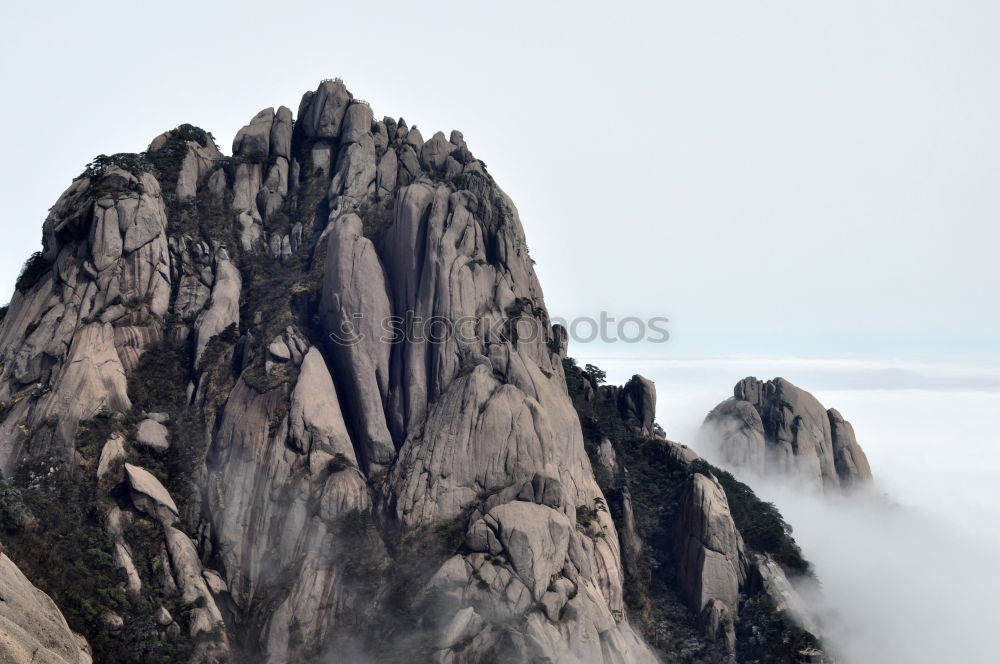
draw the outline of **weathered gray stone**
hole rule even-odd
[[[291,358],[291,354],[287,344],[285,342],[281,337],[277,337],[268,347],[268,352],[271,358],[280,362],[288,362]]]
[[[216,169],[209,177],[206,184],[208,190],[216,203],[221,204],[223,199],[227,184],[226,175],[224,169]]]
[[[242,157],[256,161],[267,161],[270,151],[272,125],[275,119],[274,108],[268,108],[261,111],[252,119],[248,125],[239,130],[233,142],[233,154]]]
[[[703,444],[714,449],[725,463],[749,470],[758,475],[775,474],[789,477],[818,489],[841,489],[871,481],[871,470],[863,451],[857,443],[853,429],[836,410],[827,410],[810,394],[782,378],[764,382],[751,377],[738,382],[734,390],[734,398],[720,404],[707,417],[699,435]]]
[[[357,142],[349,143],[342,148],[338,158],[334,176],[331,182],[329,193],[331,200],[337,196],[347,196],[357,201],[361,201],[369,194],[374,192],[377,169],[377,158],[374,143],[370,134],[362,134]]]
[[[155,614],[155,618],[159,626],[164,627],[172,623],[173,619],[171,615],[168,610],[161,605],[157,610]]]
[[[123,239],[119,227],[119,218],[118,211],[112,206],[107,207],[99,202],[94,205],[94,221],[91,227],[90,239],[91,251],[95,266],[100,271],[114,265],[121,257],[123,249]]]
[[[340,139],[341,144],[356,143],[361,142],[363,138],[367,136],[373,138],[371,134],[371,130],[373,122],[373,114],[371,109],[368,105],[359,103],[352,103],[346,108]]]
[[[123,251],[127,253],[134,251],[162,234],[166,226],[166,213],[160,193],[159,184],[153,176],[144,172],[139,179],[141,193],[135,205],[126,204],[137,200],[133,198],[127,198],[120,201],[118,206],[119,228],[124,234]]]
[[[385,466],[394,459],[395,449],[385,416],[384,403],[389,382],[389,366],[390,344],[380,341],[384,334],[381,325],[392,315],[382,267],[373,244],[363,236],[361,219],[357,215],[348,214],[332,222],[332,230],[329,237],[320,310],[330,339],[329,347],[338,374],[343,376],[350,409],[354,416],[366,468]]]
[[[0,552],[0,657],[0,661],[12,664],[79,664],[84,662],[86,642],[81,643],[68,626],[65,619],[51,598],[33,585],[7,556]]]
[[[114,612],[109,612],[104,614],[103,621],[109,631],[116,632],[124,628],[125,623],[123,617]]]
[[[720,639],[724,641],[727,651],[731,653],[735,651],[736,642],[735,625],[735,619],[733,611],[726,603],[717,599],[710,599],[702,610],[700,616],[701,622],[708,637],[714,640]]]
[[[242,286],[242,278],[239,271],[227,258],[220,255],[216,257],[215,279],[211,297],[211,305],[200,314],[195,324],[196,338],[195,363],[199,361],[204,350],[211,338],[222,332],[231,325],[239,325],[239,305]]]
[[[725,492],[714,477],[700,473],[694,473],[682,502],[678,539],[679,562],[678,569],[678,582],[685,600],[694,611],[700,614],[711,601],[716,600],[725,605],[732,616],[736,617],[739,604],[739,591],[746,578],[746,563],[743,541],[733,522]]]
[[[634,375],[623,387],[618,395],[618,403],[623,419],[628,427],[637,435],[648,437],[653,436],[653,428],[656,411],[656,392],[653,382],[639,375]]]
[[[176,520],[179,513],[176,505],[170,495],[160,482],[151,473],[140,467],[126,463],[124,468],[133,504],[141,511],[151,517],[170,525]]]
[[[126,578],[126,588],[129,595],[133,601],[137,601],[141,598],[142,590],[142,583],[137,569],[135,566],[130,553],[123,542],[120,540],[115,542],[113,553],[113,560],[117,568],[124,571]]]
[[[303,98],[299,108],[298,118],[307,136],[319,138],[335,138],[339,136],[344,118],[351,99],[351,95],[341,81],[326,81],[321,84],[315,93],[307,93]]]
[[[467,607],[457,612],[437,642],[437,649],[447,649],[470,638],[482,630],[485,624],[482,617],[478,615],[472,607]]]
[[[170,447],[168,431],[166,427],[152,419],[145,419],[138,425],[136,436],[136,443],[141,446],[147,447],[158,452],[164,452]]]
[[[225,582],[219,574],[213,570],[206,569],[201,573],[210,591],[215,595],[217,595],[228,592],[228,588]]]
[[[80,328],[74,336],[68,357],[55,382],[55,388],[40,399],[33,418],[40,423],[51,418],[57,420],[56,434],[67,447],[72,444],[80,421],[91,417],[102,409],[112,412],[126,412],[131,406],[127,393],[127,383],[124,369],[114,344],[114,332],[110,324],[91,323]]]
[[[773,602],[776,610],[789,613],[800,627],[818,637],[822,635],[815,617],[799,594],[791,584],[781,566],[769,555],[756,554],[753,560],[754,584],[769,596]]]
[[[708,414],[699,437],[718,452],[721,462],[728,466],[748,469],[759,475],[764,473],[767,456],[767,448],[763,423],[757,410],[749,402],[731,399],[721,403]]]
[[[280,106],[277,111],[270,132],[270,156],[275,157],[281,157],[285,159],[291,159],[293,120],[291,110],[284,106]]]
[[[192,200],[197,194],[198,184],[201,179],[213,169],[222,155],[210,139],[207,146],[203,146],[194,141],[186,141],[187,148],[178,176],[175,193],[178,200]]]
[[[202,568],[195,545],[185,534],[173,527],[165,526],[164,532],[172,569],[183,600],[189,603],[200,603],[190,612],[189,623],[189,634],[196,638],[199,634],[212,632],[216,627],[222,627],[223,621],[222,616],[202,575]]]
[[[616,475],[618,465],[615,450],[610,440],[604,437],[598,449],[598,460],[601,467],[610,479]]]
[[[419,147],[419,154],[422,165],[428,170],[436,172],[444,171],[447,159],[456,146],[445,139],[443,132],[436,132],[431,139]]]
[[[228,206],[218,228],[216,215],[166,221],[166,207],[151,175],[112,170],[102,176],[99,200],[88,194],[89,183],[71,187],[53,209],[43,232],[52,271],[16,298],[0,327],[0,399],[7,404],[26,385],[44,385],[13,405],[0,424],[0,462],[16,464],[36,441],[21,431],[56,420],[65,452],[72,453],[76,422],[99,410],[129,411],[124,374],[137,368],[141,354],[167,340],[192,351],[185,417],[196,417],[192,443],[202,459],[183,516],[157,477],[132,464],[125,464],[126,488],[134,506],[109,509],[105,524],[131,592],[150,602],[163,593],[197,605],[187,621],[165,614],[156,621],[169,638],[177,638],[181,625],[198,637],[198,656],[209,662],[215,633],[249,633],[245,649],[256,662],[282,664],[339,647],[345,624],[366,625],[373,595],[358,592],[357,566],[345,555],[344,534],[359,523],[373,579],[389,578],[397,548],[381,541],[382,524],[403,542],[444,529],[465,532],[466,546],[431,572],[427,592],[448,602],[440,621],[430,615],[422,634],[399,634],[448,664],[481,661],[501,650],[515,660],[599,664],[651,664],[656,659],[629,625],[623,594],[623,564],[632,567],[641,547],[629,500],[623,503],[623,543],[607,509],[585,527],[575,522],[578,507],[603,505],[564,379],[565,329],[551,328],[516,209],[469,152],[460,132],[424,139],[402,121],[373,122],[371,111],[334,80],[303,97],[294,136],[289,109],[259,113],[234,141],[235,157],[204,171],[193,146],[181,165],[176,197]],[[132,581],[128,522],[147,516],[161,523],[164,547],[138,585]],[[460,322],[469,329],[432,343],[409,321],[394,344],[382,339],[391,316],[408,312],[418,319]],[[652,435],[652,400],[642,386],[622,398],[637,430]],[[224,338],[232,365],[201,366],[208,342],[242,320],[247,328]],[[246,289],[224,246],[234,232],[241,244],[239,267],[255,280]],[[158,425],[150,415],[135,438],[165,440]],[[512,334],[520,323],[541,323],[537,337]],[[103,475],[123,456],[109,440]],[[349,322],[361,338],[357,343],[337,343]],[[282,292],[259,293],[273,271]],[[322,269],[318,312],[314,307],[313,275]],[[80,406],[67,409],[72,389],[83,389]],[[173,526],[179,521],[197,531],[196,541]],[[224,625],[217,601],[225,601],[232,624]]]
[[[125,459],[125,452],[123,444],[123,440],[120,435],[113,433],[105,443],[102,448],[97,471],[97,476],[99,479],[103,477],[114,468],[117,463]]]
[[[395,150],[387,150],[378,161],[376,172],[376,185],[379,198],[391,198],[395,193],[397,177],[398,164]]]
[[[313,346],[306,354],[302,361],[298,380],[291,396],[289,433],[293,448],[305,453],[315,450],[325,452],[331,455],[341,454],[347,462],[357,465],[351,439],[346,427],[332,379],[319,350]]]

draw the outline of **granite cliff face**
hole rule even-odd
[[[0,554],[0,661],[13,663],[36,662],[43,664],[91,664],[90,651],[85,639],[71,631],[59,610],[50,597],[35,587],[31,583],[6,555]]]
[[[155,138],[145,153],[101,156],[60,196],[43,225],[43,251],[29,259],[0,325],[0,462],[4,477],[5,537],[13,557],[55,600],[101,661],[372,661],[653,663],[665,652],[649,643],[649,544],[632,508],[625,464],[593,472],[630,443],[615,434],[590,445],[567,374],[565,330],[551,326],[516,210],[457,131],[425,138],[401,119],[379,119],[338,80],[330,80],[304,95],[294,118],[289,108],[264,109],[236,134],[232,157],[222,156],[210,134],[186,124]],[[763,564],[744,546],[718,478],[665,438],[653,421],[655,390],[639,376],[609,397],[622,431],[673,459],[662,470],[684,477],[682,493],[663,497],[682,510],[669,546],[678,563],[663,583],[681,593],[699,639],[722,643],[719,662],[739,651],[738,606],[752,596],[753,571]],[[55,572],[76,556],[85,551],[70,575]]]
[[[823,490],[847,489],[870,482],[873,476],[865,454],[856,439],[853,428],[837,410],[824,408],[814,396],[782,378],[764,382],[751,377],[742,380],[734,387],[734,397],[721,403],[707,416],[700,433],[703,445],[716,450],[721,460],[728,466],[746,470],[759,476],[768,475],[786,476]]]

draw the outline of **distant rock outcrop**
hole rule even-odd
[[[644,436],[636,412],[651,412],[656,396],[653,382],[634,376],[624,388],[600,384],[603,373],[592,365],[582,369],[568,359],[565,368],[569,390],[584,426],[588,448],[619,533],[629,607],[646,621],[646,634],[656,646],[671,654],[683,651],[690,661],[734,662],[759,660],[801,662],[801,650],[818,647],[819,628],[789,580],[789,575],[809,575],[809,568],[779,513],[731,475],[707,463],[693,449],[665,439],[661,429],[651,422]],[[697,635],[684,634],[675,624],[666,634],[655,616],[685,609],[696,617]],[[749,404],[746,418],[759,417]],[[631,404],[649,404],[641,409]]]
[[[762,475],[784,474],[821,489],[844,489],[869,482],[872,478],[870,466],[850,424],[834,409],[826,410],[814,396],[783,378],[764,382],[752,377],[741,380],[734,388],[734,397],[719,404],[706,418],[700,433],[701,443],[714,451],[725,465]]]
[[[634,375],[621,389],[618,395],[619,408],[626,426],[638,435],[651,437],[654,433],[654,423],[656,411],[656,394],[655,387],[652,381],[640,375]]]

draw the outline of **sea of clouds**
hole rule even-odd
[[[794,529],[794,536],[813,563],[822,584],[819,594],[803,589],[819,612],[828,644],[843,664],[975,662],[996,660],[996,604],[1000,589],[1000,362],[995,358],[941,359],[900,361],[745,357],[664,359],[660,357],[591,355],[577,352],[580,363],[591,362],[608,371],[608,382],[621,383],[637,372],[657,382],[657,414],[670,439],[695,446],[695,434],[708,410],[732,394],[733,385],[746,375],[766,379],[781,376],[812,393],[827,407],[837,408],[852,424],[872,466],[876,484],[870,494],[847,497],[815,495],[778,481],[747,480],[760,496],[776,504]]]

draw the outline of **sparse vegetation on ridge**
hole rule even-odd
[[[23,265],[16,282],[15,286],[18,291],[25,292],[35,285],[38,281],[48,273],[52,266],[44,257],[41,251],[32,254]]]
[[[81,424],[76,440],[77,452],[83,457],[84,470],[76,475],[59,459],[52,457],[35,458],[20,465],[17,484],[25,488],[17,492],[5,491],[0,498],[3,502],[1,513],[21,514],[18,519],[4,519],[2,539],[8,555],[32,582],[53,598],[73,630],[86,635],[96,662],[114,662],[124,664],[172,664],[190,659],[193,643],[181,633],[176,639],[162,639],[155,623],[155,612],[162,603],[173,615],[180,615],[180,598],[146,592],[138,601],[131,600],[124,591],[124,575],[114,564],[111,544],[103,528],[107,512],[116,500],[117,492],[106,497],[99,487],[94,472],[102,445],[112,432],[127,425],[108,414],[101,414]],[[135,559],[145,588],[155,588],[156,573],[140,554]],[[130,616],[120,631],[112,630],[104,619],[108,613]],[[136,540],[133,553],[147,551],[140,540]]]
[[[676,580],[678,565],[676,539],[682,494],[693,472],[713,473],[726,492],[733,518],[749,549],[770,554],[791,573],[809,573],[809,566],[791,536],[791,529],[774,506],[758,499],[751,489],[731,475],[699,459],[689,466],[670,453],[664,441],[638,437],[628,431],[609,387],[602,386],[606,373],[590,363],[582,368],[570,357],[563,362],[568,391],[580,418],[586,448],[600,486],[608,498],[614,522],[620,528],[623,522],[621,507],[622,491],[628,489],[638,530],[645,543],[645,553],[636,570],[627,568],[624,589],[626,602],[640,620],[646,640],[660,651],[663,661],[671,663],[722,662],[725,655],[719,644],[705,639],[695,618],[679,597]],[[763,634],[774,646],[768,659],[738,661],[793,662],[799,643],[816,643],[812,636],[794,627],[789,618],[778,615],[764,595],[743,598],[751,609],[740,614],[740,640]],[[613,477],[607,475],[598,458],[599,445],[605,437],[612,442],[619,468]]]

